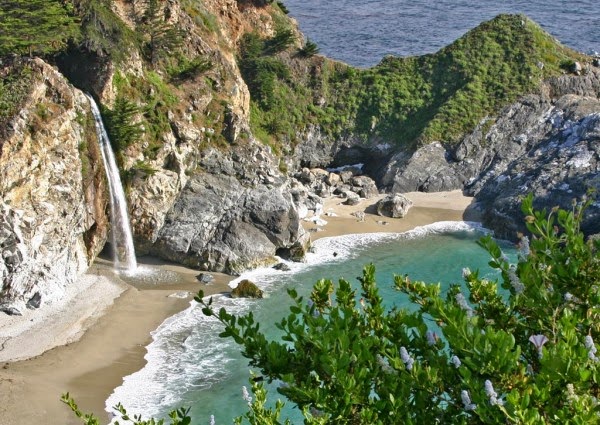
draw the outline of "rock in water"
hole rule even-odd
[[[234,298],[248,298],[263,299],[263,291],[258,288],[254,283],[246,279],[240,281],[237,287],[232,290],[231,295]]]
[[[408,211],[413,205],[412,201],[407,198],[403,195],[399,194],[391,194],[377,202],[376,207],[378,215],[383,216],[394,218],[402,218],[406,215]]]

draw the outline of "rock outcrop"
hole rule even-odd
[[[85,120],[90,110],[85,94],[73,88],[57,70],[38,59],[11,64],[0,71],[6,73],[11,69],[25,69],[30,78],[30,84],[17,113],[8,119],[0,137],[0,250],[2,257],[0,264],[0,309],[17,314],[29,304],[31,308],[61,297],[66,286],[71,285],[95,257],[104,244],[107,232],[107,219],[105,213],[107,198],[100,155],[97,145],[93,121]]]
[[[166,217],[164,224],[159,230],[150,250],[154,255],[201,269],[237,274],[244,270],[274,261],[275,254],[298,257],[289,253],[308,241],[300,225],[300,219],[283,175],[271,166],[273,158],[264,147],[254,144],[236,147],[227,154],[214,149],[205,153],[198,165],[203,171],[192,176]]]

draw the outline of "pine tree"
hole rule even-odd
[[[0,0],[0,56],[11,54],[27,54],[31,55],[38,54],[42,55],[54,53],[62,49],[69,40],[79,38],[79,27],[67,4],[57,0]]]
[[[161,10],[160,0],[149,0],[147,9],[143,19],[144,22],[143,29],[146,34],[147,40],[145,45],[147,57],[153,65],[156,65],[160,59],[170,55],[181,46],[184,36],[183,31],[166,22],[164,15]]]

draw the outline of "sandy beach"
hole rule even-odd
[[[61,393],[69,392],[84,412],[92,412],[104,422],[109,421],[104,409],[105,401],[115,387],[120,385],[123,377],[140,369],[144,364],[145,347],[151,340],[150,334],[163,320],[188,306],[194,294],[202,288],[207,295],[230,291],[227,284],[233,277],[212,273],[216,280],[210,285],[202,285],[196,278],[198,271],[142,257],[140,264],[160,271],[159,277],[146,281],[142,278],[132,282],[113,273],[110,262],[102,260],[96,262],[81,280],[77,295],[70,294],[67,301],[46,311],[36,311],[20,318],[0,316],[0,425],[16,425],[40,423],[48,425],[65,425],[81,423],[60,400]],[[379,198],[368,199],[355,206],[345,206],[340,198],[330,198],[325,201],[322,218],[329,223],[321,227],[307,221],[303,223],[313,239],[352,233],[401,232],[438,221],[477,221],[478,217],[468,209],[472,199],[462,195],[459,190],[432,194],[418,193],[404,194],[415,203],[406,217],[399,220],[374,215],[374,205]],[[365,212],[364,221],[359,221],[352,213]]]

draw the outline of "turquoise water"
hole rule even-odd
[[[448,284],[462,282],[462,267],[478,269],[493,278],[494,273],[487,265],[490,256],[475,243],[482,235],[481,229],[461,222],[445,222],[401,234],[355,235],[316,241],[315,252],[310,255],[306,264],[292,264],[292,272],[279,272],[271,269],[255,271],[245,276],[258,283],[265,291],[268,297],[263,300],[234,300],[222,297],[214,301],[217,307],[223,305],[231,312],[242,314],[252,310],[266,332],[274,335],[277,331],[273,324],[288,314],[289,300],[286,289],[294,286],[300,294],[307,294],[318,278],[346,278],[359,288],[356,277],[361,275],[363,266],[371,262],[376,265],[378,286],[387,306],[408,306],[408,300],[393,289],[393,275],[408,273],[412,279],[442,283],[446,288]],[[180,406],[191,406],[195,423],[208,424],[210,415],[214,415],[217,424],[232,424],[232,418],[243,413],[247,407],[241,396],[241,388],[248,385],[249,370],[246,360],[242,358],[237,347],[229,340],[218,338],[220,328],[214,319],[204,317],[197,306],[196,305],[166,321],[154,334],[154,341],[148,348],[148,365],[139,372],[126,378],[123,386],[119,387],[107,402],[110,407],[119,399],[131,411],[151,415],[163,415],[171,409]],[[504,250],[511,256],[514,249],[505,245]],[[275,400],[278,395],[273,389],[270,399]]]

